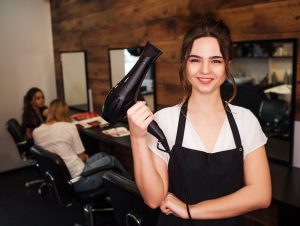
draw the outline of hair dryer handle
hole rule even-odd
[[[147,129],[149,133],[150,133],[154,136],[155,136],[165,149],[166,150],[161,150],[166,152],[169,153],[170,153],[170,149],[168,144],[167,141],[167,140],[163,132],[159,126],[156,121],[153,120],[150,124],[149,124]]]

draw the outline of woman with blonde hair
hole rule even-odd
[[[63,101],[55,98],[50,105],[46,122],[34,130],[33,133],[35,144],[51,152],[58,154],[64,161],[69,171],[72,178],[79,176],[82,172],[103,166],[111,166],[120,170],[123,175],[128,177],[128,174],[119,161],[115,157],[103,152],[100,152],[89,157],[86,153],[82,143],[76,126],[71,122],[71,118],[69,116],[69,106]],[[83,191],[95,189],[102,185],[102,176],[103,172],[99,172],[88,177],[83,178],[74,184],[76,191]]]

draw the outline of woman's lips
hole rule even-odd
[[[208,78],[198,77],[197,79],[203,84],[207,84],[211,83],[214,79],[212,78]]]

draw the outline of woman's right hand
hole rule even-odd
[[[147,134],[147,128],[151,121],[153,121],[154,117],[153,113],[151,111],[148,106],[147,106],[145,101],[139,101],[127,110],[127,115],[131,137],[138,138],[145,137]]]

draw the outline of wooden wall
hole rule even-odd
[[[163,51],[156,64],[156,73],[157,103],[159,107],[175,104],[181,99],[180,85],[178,76],[180,47],[183,35],[186,30],[201,13],[211,11],[228,24],[232,31],[234,41],[288,38],[297,38],[300,42],[300,0],[273,1],[269,0],[230,0],[226,1],[218,0],[213,1],[209,0],[204,1],[190,0],[171,0],[167,1],[155,0],[84,0],[51,0],[51,9],[53,28],[55,62],[58,92],[58,96],[62,98],[62,81],[59,55],[59,51],[66,51],[83,50],[87,51],[89,86],[93,91],[94,108],[97,112],[101,112],[101,106],[110,87],[110,80],[108,56],[108,48],[128,47],[138,45],[144,45],[148,40]],[[300,45],[298,45],[297,77],[296,119],[300,121]]]

